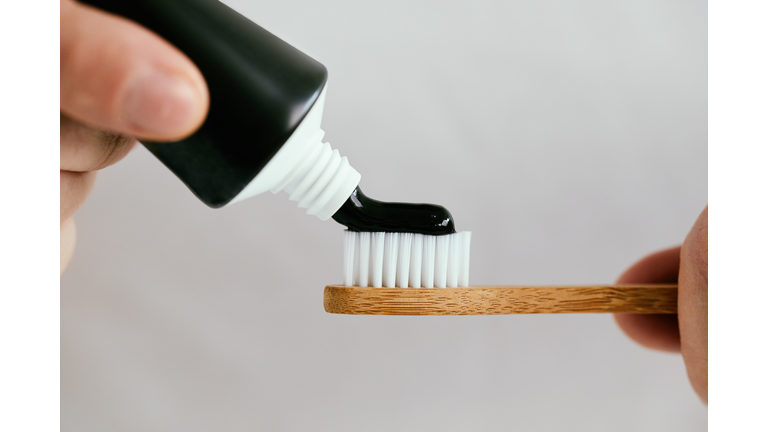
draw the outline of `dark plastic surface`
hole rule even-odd
[[[350,197],[333,216],[334,220],[343,225],[347,226],[350,231],[363,232],[405,232],[432,235],[443,235],[455,233],[453,217],[447,209],[441,206],[429,204],[389,203],[374,200],[364,195],[358,186],[353,192]]]
[[[210,112],[202,127],[190,137],[174,143],[141,142],[170,169],[206,204],[214,208],[223,206],[236,196],[259,172],[288,139],[317,99],[327,80],[327,71],[324,66],[286,43],[225,5],[215,0],[88,0],[89,4],[136,21],[166,39],[186,54],[198,67],[206,79],[210,93]]]

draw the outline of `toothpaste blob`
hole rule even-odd
[[[389,203],[378,201],[365,196],[358,186],[338,211],[332,216],[335,221],[346,226],[351,232],[387,232],[412,233],[438,236],[456,233],[453,218],[449,211],[441,206],[429,204]]]

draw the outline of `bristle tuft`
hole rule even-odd
[[[352,286],[355,282],[355,252],[354,254],[357,233],[348,231],[345,231],[344,238],[343,276],[344,286]]]
[[[469,287],[470,252],[471,232],[462,232],[458,234],[462,237],[459,265],[459,287]]]
[[[383,280],[383,286],[390,288],[394,288],[396,285],[396,272],[398,245],[399,233],[391,233],[385,233],[384,244]]]
[[[369,285],[376,288],[382,288],[384,254],[385,238],[385,233],[381,232],[372,233],[370,260],[370,264]]]
[[[425,235],[424,238],[423,252],[422,269],[422,286],[425,288],[434,288],[435,251],[436,240],[436,236]]]
[[[409,282],[410,258],[413,234],[411,233],[401,233],[399,236],[399,240],[397,258],[397,267],[396,271],[397,275],[397,287],[408,287]]]
[[[357,286],[364,287],[369,286],[370,280],[370,262],[371,240],[371,232],[361,232],[357,234],[357,240],[356,245],[358,249],[357,253],[352,253],[355,260],[356,278]]]
[[[420,288],[422,279],[422,256],[424,241],[424,235],[420,234],[413,234],[412,245],[410,255],[409,278],[409,286],[415,288]]]

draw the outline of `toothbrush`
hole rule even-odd
[[[664,284],[628,285],[548,286],[469,286],[470,232],[455,233],[438,236],[414,233],[356,232],[347,230],[344,234],[343,284],[326,286],[324,294],[324,307],[328,313],[370,315],[476,315],[554,313],[626,313],[671,314],[677,313],[677,285]]]
[[[557,313],[626,313],[649,314],[676,314],[678,287],[674,284],[650,284],[642,285],[535,286],[472,286],[465,288],[428,289],[402,288],[366,288],[337,285],[326,286],[324,294],[324,306],[327,313],[362,315],[479,315]]]

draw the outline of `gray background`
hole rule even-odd
[[[680,356],[647,351],[626,340],[608,315],[457,317],[356,317],[325,314],[322,305],[323,286],[341,281],[342,227],[304,215],[285,195],[263,195],[221,210],[209,210],[142,147],[101,174],[90,199],[76,215],[80,237],[74,260],[62,279],[61,360],[63,431],[213,431],[378,430],[671,431],[706,430],[707,411],[690,388]],[[363,174],[362,189],[377,199],[440,203],[452,211],[459,230],[473,230],[471,283],[476,284],[574,284],[610,282],[643,254],[680,243],[707,201],[706,2],[683,0],[392,1],[302,0],[253,2],[227,3],[329,67],[330,77],[324,124],[327,139]]]

